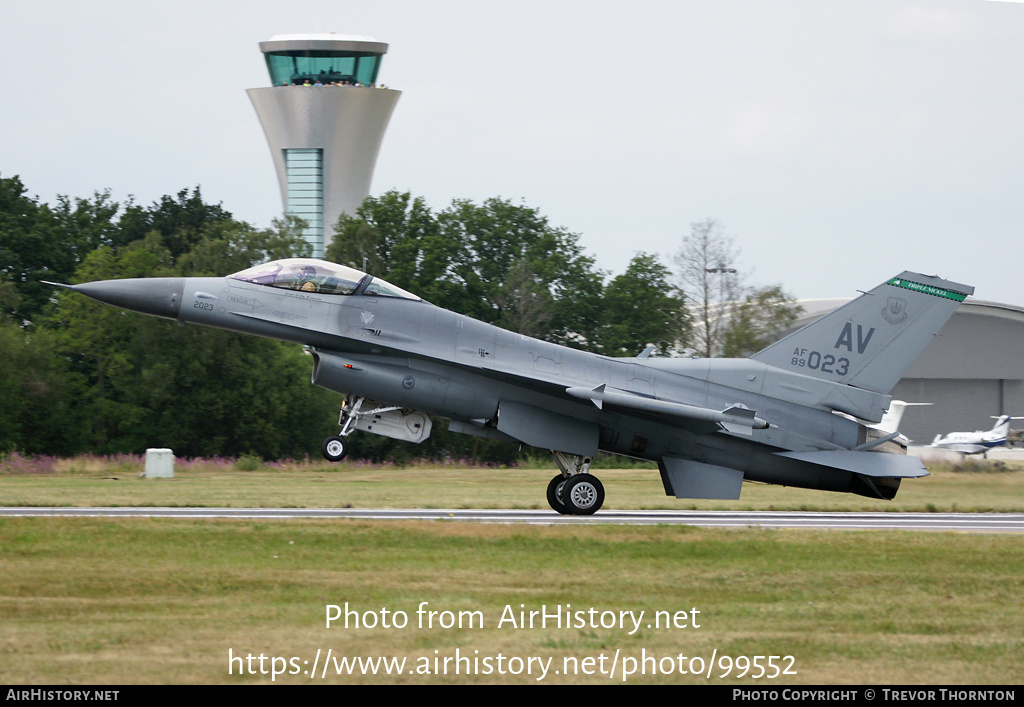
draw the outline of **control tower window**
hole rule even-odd
[[[284,149],[284,156],[287,185],[286,212],[304,219],[306,226],[301,235],[312,245],[313,256],[320,257],[324,253],[324,241],[323,150],[318,148]]]
[[[302,51],[304,52],[268,53],[265,57],[273,86],[299,85],[320,82],[324,84],[339,83],[357,83],[367,86],[375,83],[381,60],[381,54],[347,52],[342,57],[333,52]]]

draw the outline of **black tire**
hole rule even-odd
[[[547,489],[547,500],[552,509],[561,514],[570,514],[570,510],[562,500],[561,493],[562,487],[566,480],[564,476],[558,473],[549,483]]]
[[[350,447],[343,437],[337,436],[329,436],[323,441],[321,451],[325,459],[332,462],[336,462],[340,461],[346,457]]]
[[[571,515],[591,515],[597,512],[604,503],[605,493],[602,483],[595,477],[590,474],[578,474],[571,477],[563,486],[561,492],[561,497]]]

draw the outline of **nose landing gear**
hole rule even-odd
[[[349,445],[345,438],[354,431],[355,425],[360,417],[360,409],[364,401],[364,397],[348,396],[345,400],[339,416],[339,423],[341,427],[339,434],[325,438],[322,444],[321,451],[325,459],[332,462],[339,462],[347,456],[349,449]]]
[[[324,458],[332,462],[339,462],[347,456],[349,449],[349,445],[343,437],[339,436],[330,436],[324,439],[321,449]]]
[[[344,458],[348,452],[349,446],[345,438],[357,429],[395,439],[416,443],[420,443],[429,438],[433,426],[428,414],[403,407],[376,402],[360,396],[348,395],[345,400],[339,416],[340,432],[336,435],[328,437],[323,441],[321,449],[323,455],[328,461],[336,462]]]

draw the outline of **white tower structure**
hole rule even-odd
[[[285,212],[303,218],[309,226],[303,234],[312,246],[314,258],[322,256],[333,235],[333,227],[342,212],[354,215],[356,209],[369,194],[372,176],[383,135],[401,92],[376,86],[378,73],[388,45],[368,37],[327,34],[278,35],[258,45],[265,57],[272,84],[270,88],[254,88],[247,91],[264,129],[276,168]]]

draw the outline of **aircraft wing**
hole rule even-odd
[[[456,367],[517,385],[541,393],[562,397],[566,396],[591,402],[601,410],[607,406],[661,422],[675,421],[677,425],[697,434],[707,434],[723,429],[749,435],[752,429],[766,429],[769,423],[757,417],[755,411],[736,406],[720,410],[660,399],[608,386],[603,384],[593,388],[587,387],[567,386],[563,377],[534,372],[531,376],[487,366],[470,366],[460,363],[451,363]]]

